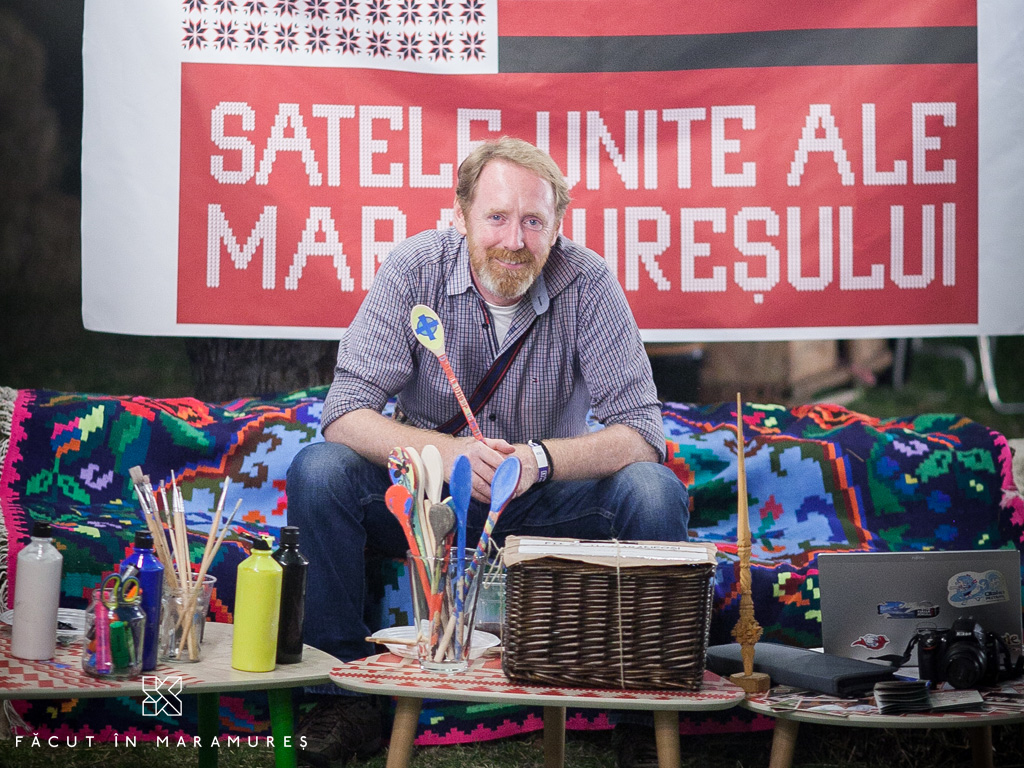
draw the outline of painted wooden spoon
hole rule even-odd
[[[412,329],[418,341],[436,356],[449,382],[474,438],[483,441],[483,436],[478,424],[447,357],[444,344],[444,329],[437,314],[428,306],[419,304],[412,307],[410,319]]]
[[[412,497],[407,488],[401,485],[396,484],[389,487],[385,494],[385,503],[388,509],[400,524],[406,537],[410,552],[414,557],[419,570],[422,587],[425,594],[432,594],[431,582],[426,571],[418,544],[410,523],[412,501]]]
[[[472,490],[472,468],[470,459],[464,455],[459,455],[453,465],[449,485],[455,518],[456,532],[456,548],[458,560],[458,573],[462,574],[465,570],[464,554],[466,546],[466,535],[468,511]]]
[[[424,557],[432,553],[425,547],[419,518],[423,495],[423,468],[418,453],[409,448],[396,447],[390,453],[388,459],[388,471],[393,484],[402,486],[408,491],[412,500],[412,506],[409,518],[411,529],[419,551]]]
[[[502,512],[514,494],[519,482],[521,471],[521,463],[517,457],[511,455],[499,465],[492,479],[490,510],[473,558],[468,567],[459,564],[460,579],[456,589],[455,610],[448,624],[441,647],[446,647],[454,632],[455,655],[460,655],[462,631],[455,632],[456,627],[461,627],[466,586],[471,583],[476,574],[481,560],[485,557],[491,534]],[[456,495],[453,488],[453,500]],[[456,471],[453,467],[453,478]],[[460,547],[459,554],[463,552]]]
[[[440,558],[444,556],[448,535],[455,529],[456,518],[450,506],[445,503],[436,503],[429,506],[430,527],[438,549],[436,554]]]
[[[425,472],[425,493],[427,500],[433,504],[438,504],[442,501],[441,494],[444,478],[443,460],[439,450],[434,444],[428,444],[423,447],[420,456]]]
[[[413,495],[415,491],[415,471],[410,458],[404,448],[396,447],[388,455],[388,468],[389,476],[393,484],[403,486]]]
[[[415,486],[412,492],[413,498],[413,504],[412,527],[421,545],[421,551],[424,557],[434,557],[435,549],[430,530],[428,505],[425,504],[425,495],[428,482],[427,472],[419,452],[411,446],[406,446],[405,451],[412,468],[415,481]]]
[[[521,462],[516,456],[509,456],[499,465],[492,479],[491,488],[490,510],[477,546],[474,559],[467,568],[467,583],[472,579],[479,562],[485,556],[492,532],[502,512],[512,498],[519,483],[521,472]]]

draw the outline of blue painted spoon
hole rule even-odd
[[[467,581],[471,580],[476,570],[477,564],[485,556],[491,534],[497,522],[500,515],[514,494],[519,482],[521,473],[521,463],[517,457],[511,455],[501,463],[495,472],[491,485],[491,493],[490,510],[477,546],[474,560],[470,564],[467,570]]]
[[[465,572],[464,551],[466,547],[466,534],[468,511],[472,489],[472,470],[471,463],[468,457],[464,455],[459,455],[453,464],[449,486],[456,522],[456,543],[458,563],[458,574]]]

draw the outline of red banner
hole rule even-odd
[[[358,307],[381,258],[404,236],[443,224],[452,204],[453,172],[472,142],[508,133],[547,145],[574,187],[564,233],[602,254],[622,284],[641,328],[692,328],[856,326],[978,322],[976,65],[962,64],[730,68],[664,72],[534,73],[458,76],[342,69],[185,64],[182,68],[178,323],[346,327]]]

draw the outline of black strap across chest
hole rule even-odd
[[[494,361],[474,391],[467,399],[472,413],[476,416],[492,396],[505,376],[523,345],[532,327],[532,322],[530,327],[507,349]],[[453,435],[458,433],[467,426],[467,419],[460,408],[458,414],[436,428],[436,431]]]

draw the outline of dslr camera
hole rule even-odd
[[[1012,676],[1012,667],[1008,648],[1002,638],[993,632],[986,632],[971,616],[955,619],[950,629],[919,628],[914,638],[917,642],[919,678],[934,683],[948,682],[956,689],[966,689],[995,684],[1000,680]]]

